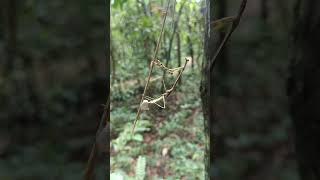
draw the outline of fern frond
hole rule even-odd
[[[135,175],[136,179],[137,180],[143,180],[145,179],[146,171],[146,158],[142,156],[139,156],[137,162],[135,171],[136,177]]]

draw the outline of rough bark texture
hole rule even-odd
[[[296,22],[293,28],[293,35],[291,51],[291,62],[290,69],[291,75],[288,81],[288,93],[290,101],[290,109],[294,128],[296,153],[299,166],[300,175],[302,180],[320,180],[320,139],[320,114],[319,110],[320,104],[320,51],[318,44],[320,41],[320,0],[305,0],[303,1],[298,1],[295,10],[295,17],[294,22]]]
[[[202,78],[200,89],[201,96],[203,108],[205,123],[204,123],[207,142],[206,145],[206,154],[205,158],[206,168],[206,172],[212,172],[212,166],[214,158],[214,152],[213,145],[214,139],[212,127],[213,113],[213,106],[212,99],[213,101],[212,73],[210,72],[209,63],[212,58],[214,54],[214,49],[213,32],[210,28],[210,23],[213,19],[213,1],[206,0],[206,6],[207,8],[205,20],[205,24],[204,47],[204,51],[205,51],[203,68],[202,73],[203,73]],[[211,174],[206,175],[206,179],[212,179]]]

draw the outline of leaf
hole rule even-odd
[[[114,0],[114,3],[111,5],[115,8],[121,7],[120,8],[122,9],[124,2],[125,4],[127,0]]]
[[[136,176],[136,180],[143,180],[145,179],[146,171],[145,172],[146,166],[146,158],[142,156],[139,156],[138,158],[136,167],[135,172]]]
[[[224,28],[229,25],[235,20],[235,16],[229,16],[231,17],[227,17],[219,19],[215,21],[211,22],[211,26],[212,26],[214,31],[218,31]]]
[[[143,141],[143,136],[140,134],[135,134],[132,139],[140,142]]]

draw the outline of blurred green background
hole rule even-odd
[[[170,68],[175,68],[184,65],[186,56],[193,59],[188,63],[176,90],[166,99],[166,108],[162,109],[156,106],[150,106],[150,111],[143,111],[134,134],[132,136],[131,131],[148,73],[149,67],[160,32],[167,1],[129,1],[113,1],[111,9],[111,72],[110,76],[111,82],[111,157],[110,161],[111,169],[111,179],[123,178],[128,179],[174,179],[204,179],[204,129],[199,90],[201,74],[202,43],[203,19],[200,12],[201,8],[200,1],[171,1],[168,12],[161,45],[157,58],[165,65]],[[146,95],[157,99],[164,91],[163,79],[167,90],[171,87],[177,76],[164,73],[160,66],[155,66],[151,77],[151,81]]]

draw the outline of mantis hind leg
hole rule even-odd
[[[149,103],[154,104],[163,109],[165,109],[165,100],[164,96],[162,96],[159,98],[154,98],[147,96],[145,96],[145,99],[149,101]],[[159,99],[162,99],[163,103],[163,106],[158,103]]]
[[[165,97],[163,96],[161,96],[161,98],[163,102],[163,106],[162,106],[156,102],[153,102],[154,104],[163,109],[165,109]]]

